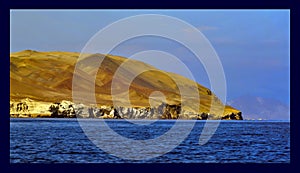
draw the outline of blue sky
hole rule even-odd
[[[218,54],[223,66],[227,83],[227,101],[241,96],[250,95],[276,99],[289,105],[290,91],[290,79],[289,75],[290,63],[289,46],[290,38],[290,14],[289,10],[159,10],[101,10],[75,10],[45,11],[13,10],[10,15],[11,19],[11,52],[15,52],[27,49],[31,49],[39,51],[65,51],[80,52],[89,39],[102,28],[122,18],[140,14],[161,14],[175,17],[189,23],[200,30],[208,39]],[[165,39],[153,37],[144,37],[126,41],[118,47],[113,50],[112,54],[124,56],[129,56],[140,51],[154,49],[168,52],[178,56],[180,60],[186,64],[189,68],[198,82],[208,87],[210,86],[208,77],[201,63],[195,60],[194,55],[175,42]],[[164,70],[180,73],[171,67],[162,65],[160,68]]]

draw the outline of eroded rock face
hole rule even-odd
[[[49,111],[51,112],[51,117],[56,118],[73,118],[77,117],[75,115],[75,111],[74,104],[72,102],[68,101],[62,101],[61,103],[57,103],[53,104],[49,107]]]
[[[181,104],[177,105],[171,105],[162,103],[164,104],[160,105],[162,108],[162,117],[160,118],[165,119],[178,119],[180,114],[181,114]]]
[[[99,107],[101,108],[95,107],[89,107],[88,110],[89,118],[101,118],[122,119],[177,119],[181,112],[181,105],[171,105],[163,103],[160,106],[152,108],[153,107],[123,107],[103,106]],[[79,116],[83,116],[81,115],[76,115]]]
[[[26,98],[18,101],[10,101],[10,116],[13,117],[25,118],[30,117],[50,117],[51,114],[48,110],[51,104],[52,103],[36,101]]]
[[[181,104],[177,104],[171,105],[172,104],[163,103],[156,107],[115,107],[111,106],[103,105],[99,107],[95,105],[88,106],[81,104],[75,104],[69,101],[64,100],[60,102],[56,103],[49,103],[35,102],[32,100],[26,99],[19,102],[10,102],[10,111],[11,117],[41,117],[64,118],[90,118],[113,119],[188,119],[207,120],[216,119],[216,117],[222,117],[217,119],[228,120],[242,120],[242,112],[228,114],[221,116],[216,116],[216,115],[203,112],[201,113],[189,112],[185,110],[182,110]]]
[[[29,107],[27,103],[23,101],[17,103],[11,102],[10,104],[10,108],[11,116],[14,117],[31,117],[31,115],[29,111],[28,112],[29,108],[28,110]]]
[[[224,120],[243,120],[242,113],[240,112],[236,113],[234,113],[228,114],[222,117],[221,119]]]

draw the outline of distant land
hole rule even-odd
[[[259,97],[257,96],[242,96],[227,102],[228,104],[237,108],[243,110],[243,115],[244,119],[248,119],[253,120],[253,119],[258,120],[290,120],[290,111],[289,106],[275,99]]]
[[[95,82],[88,79],[92,74],[96,75],[95,86],[95,93],[97,104],[76,103],[72,103],[72,81],[74,73],[74,68],[80,53],[68,52],[41,52],[30,50],[23,51],[10,54],[10,117],[30,117],[81,118],[118,118],[141,119],[197,119],[204,120],[208,119],[243,120],[242,112],[231,106],[224,105],[218,97],[209,89],[195,82],[180,75],[163,71],[140,61],[128,59],[120,56],[95,54],[90,54],[85,58],[80,60],[80,63],[85,69],[74,75],[79,82],[76,88],[83,91],[90,91],[85,84]],[[131,106],[114,106],[111,93],[112,83],[114,75],[117,70],[121,70],[120,74],[113,86],[118,92],[117,103],[123,103],[125,98],[124,91],[128,76],[142,69],[149,69],[150,67],[151,71],[147,71],[140,74],[130,83],[129,92],[129,97]],[[181,104],[181,97],[178,86],[173,79],[180,82],[180,87],[184,88],[187,92],[185,103],[188,103],[183,107]],[[105,57],[100,68],[92,68],[96,56],[101,56]],[[155,90],[160,92],[164,95],[165,101],[155,95]],[[129,66],[126,68],[119,66],[126,61]],[[193,91],[193,85],[200,94],[196,96]],[[152,103],[148,102],[151,96]],[[211,108],[213,102],[216,106]],[[196,100],[200,97],[200,101]]]

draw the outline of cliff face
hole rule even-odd
[[[96,74],[95,91],[97,105],[85,105],[72,103],[72,82],[75,66],[79,53],[61,52],[39,52],[28,50],[10,54],[10,85],[11,117],[29,116],[34,117],[40,116],[65,117],[72,117],[77,116],[99,118],[145,118],[154,119],[158,118],[167,119],[242,119],[241,112],[229,106],[225,106],[225,109],[221,115],[219,110],[223,108],[223,103],[209,89],[182,76],[172,73],[159,70],[149,65],[139,61],[126,59],[122,57],[109,55],[105,56],[101,67],[96,71],[86,66],[83,72],[81,71],[78,77],[82,81],[78,87],[84,90],[88,91],[84,84],[86,77],[92,74]],[[116,101],[120,103],[124,102],[124,87],[129,76],[134,73],[143,69],[150,69],[152,70],[139,74],[130,84],[129,91],[130,107],[119,105],[114,107],[112,102],[111,89],[113,85],[119,96]],[[184,100],[187,104],[183,108],[181,105],[181,98],[179,87],[191,92],[184,97],[189,99]],[[165,99],[156,98],[152,95],[155,91],[159,91],[164,95]],[[118,76],[118,80],[112,85],[113,78],[117,70],[121,71]],[[199,95],[194,95],[192,88],[196,85]],[[121,66],[126,61],[127,67],[121,67]],[[215,107],[211,108],[211,103],[214,103]],[[176,84],[174,80],[181,82]],[[93,65],[93,62],[88,63]]]

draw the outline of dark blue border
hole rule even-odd
[[[179,172],[186,172],[184,173],[193,172],[212,172],[210,173],[219,172],[238,172],[242,173],[265,172],[279,172],[281,173],[286,172],[290,172],[290,164],[268,164],[270,165],[262,164],[51,164],[15,164],[10,166],[9,171],[16,172],[35,172],[46,171],[58,173],[63,172],[90,172],[94,171],[101,172],[122,172],[139,173],[147,171],[152,172],[170,172],[174,173]]]
[[[295,0],[253,0],[248,2],[242,1],[238,2],[233,0],[195,1],[184,0],[186,1],[162,0],[158,1],[124,0],[117,2],[114,0],[103,1],[91,0],[45,0],[41,1],[29,0],[15,0],[5,1],[0,1],[1,33],[1,44],[0,48],[1,56],[1,93],[0,98],[1,102],[0,135],[0,164],[0,172],[28,172],[32,173],[37,172],[84,172],[90,172],[94,171],[105,172],[143,172],[147,171],[172,172],[232,172],[230,173],[239,172],[247,173],[260,172],[297,172],[297,167],[299,155],[299,144],[297,138],[299,137],[298,122],[300,122],[297,109],[300,103],[296,99],[299,94],[299,58],[299,46],[298,42],[300,29],[299,26],[300,12]],[[291,9],[291,87],[291,164],[52,164],[10,164],[9,161],[9,71],[9,54],[10,46],[9,29],[10,25],[9,12],[10,9]]]
[[[295,4],[294,5],[290,11],[290,19],[291,17],[290,26],[291,26],[290,33],[290,94],[291,118],[290,116],[291,124],[291,132],[290,136],[291,146],[291,162],[290,171],[295,170],[293,171],[297,170],[297,165],[299,162],[300,150],[298,146],[299,146],[299,136],[297,132],[299,132],[299,127],[298,122],[300,122],[300,117],[296,114],[299,114],[298,107],[299,109],[299,103],[296,98],[300,98],[299,91],[300,86],[299,77],[300,72],[299,69],[299,60],[300,62],[299,55],[299,44],[298,40],[299,36],[300,35],[298,31],[300,30],[299,23],[297,20],[300,16],[300,12],[299,8],[300,7]]]
[[[89,0],[45,0],[41,1],[33,0],[12,0],[7,2],[6,7],[16,9],[37,9],[76,9],[258,9],[288,9],[297,4],[292,0],[254,0],[246,2],[247,1],[225,0],[211,0],[207,1],[201,0],[197,1],[189,0],[182,1],[166,0],[153,0],[149,1],[133,0],[109,0],[105,1]]]

